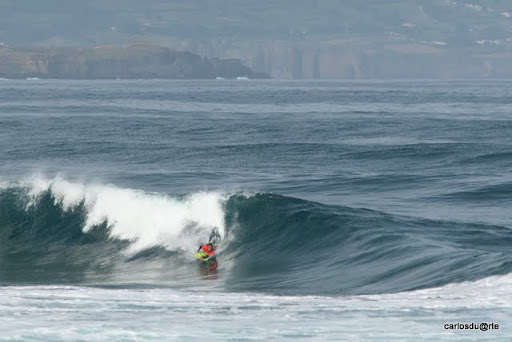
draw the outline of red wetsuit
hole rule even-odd
[[[209,252],[208,247],[208,245],[204,244],[202,244],[201,247],[203,251],[204,252],[210,256],[213,256],[215,252],[216,251],[212,248]]]

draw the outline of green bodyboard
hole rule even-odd
[[[208,254],[202,251],[198,252],[193,256],[196,258],[200,260],[203,260],[208,258]]]

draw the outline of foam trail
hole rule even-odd
[[[174,198],[167,195],[120,188],[112,185],[73,183],[59,177],[48,179],[41,176],[35,176],[23,182],[23,186],[28,187],[32,205],[36,201],[37,197],[45,191],[50,190],[58,203],[66,210],[83,203],[87,209],[87,216],[83,231],[87,232],[95,226],[107,222],[112,237],[134,241],[128,252],[137,252],[155,246],[162,246],[169,250],[193,250],[197,245],[198,239],[207,237],[213,227],[218,227],[220,234],[224,236],[225,227],[223,206],[226,196],[219,192],[200,192],[191,194],[181,198]]]

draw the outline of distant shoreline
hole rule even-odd
[[[0,79],[109,79],[237,79],[271,78],[267,75],[255,72],[246,66],[238,59],[208,59],[189,52],[174,51],[162,46],[141,42],[122,45],[105,45],[89,47],[28,48],[13,48],[4,46],[0,47]]]

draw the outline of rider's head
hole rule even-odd
[[[211,251],[213,249],[213,245],[210,241],[207,245],[208,251]]]

